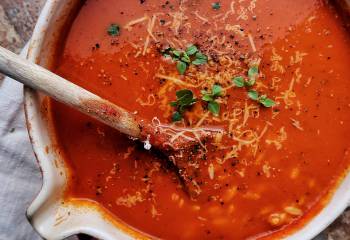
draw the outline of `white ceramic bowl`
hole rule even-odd
[[[79,233],[84,233],[100,239],[110,240],[115,239],[121,240],[128,239],[150,239],[146,236],[143,236],[121,222],[112,219],[103,214],[103,208],[94,203],[81,200],[77,202],[64,202],[63,195],[69,173],[65,167],[59,152],[54,149],[55,142],[50,136],[50,124],[42,107],[44,103],[45,97],[37,92],[25,87],[24,96],[26,117],[29,133],[35,154],[43,174],[43,185],[39,194],[27,210],[28,219],[39,234],[46,239],[61,239]],[[30,45],[27,58],[49,69],[57,46],[62,43],[58,37],[63,31],[63,27],[73,16],[81,0],[48,0],[42,12],[35,29]],[[341,214],[350,202],[350,174],[348,174],[339,185],[327,205],[306,224],[286,239],[293,240],[311,239],[323,230]]]

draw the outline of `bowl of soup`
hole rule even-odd
[[[43,174],[42,189],[27,211],[28,218],[35,229],[44,239],[61,239],[81,232],[102,239],[311,239],[323,230],[348,206],[350,199],[349,151],[350,121],[350,107],[348,65],[350,61],[350,37],[345,23],[332,2],[318,0],[294,0],[198,1],[194,0],[168,1],[144,0],[139,1],[113,0],[47,1],[34,32],[28,53],[28,58],[67,79],[149,121],[168,133],[172,140],[180,138],[197,140],[196,144],[187,156],[165,156],[114,130],[36,91],[25,88],[25,109],[28,129],[35,154]],[[223,130],[211,138],[203,140],[197,135],[213,125]],[[173,129],[188,129],[179,132]]]

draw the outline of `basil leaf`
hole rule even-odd
[[[260,102],[266,107],[271,107],[275,105],[275,102],[271,99],[268,98],[262,101]]]
[[[222,87],[219,85],[213,85],[212,92],[213,97],[217,97],[221,96],[222,92]]]
[[[178,60],[177,67],[178,72],[182,75],[184,74],[187,68],[187,64],[185,62],[179,61]]]
[[[197,100],[193,99],[193,96],[191,95],[186,95],[182,97],[183,98],[178,99],[178,101],[181,107],[182,106],[190,106]]]
[[[203,95],[202,100],[208,102],[214,101],[213,97],[211,95],[207,94],[205,95]]]
[[[180,57],[182,52],[178,50],[173,50],[172,52],[174,56],[175,56],[179,58]]]
[[[181,121],[182,117],[182,115],[177,111],[173,113],[172,117],[172,121],[174,122]]]
[[[248,77],[250,78],[254,77],[254,79],[259,72],[259,70],[257,66],[254,66],[252,67],[248,70]]]
[[[275,105],[275,102],[271,99],[267,98],[263,98],[265,99],[261,99],[259,102],[264,106],[267,107],[271,107]]]
[[[201,90],[201,94],[204,95],[209,94],[206,90]]]
[[[178,99],[183,97],[187,95],[189,95],[193,97],[193,94],[191,90],[185,89],[181,89],[183,90],[179,90],[176,92],[176,96]]]
[[[170,102],[170,106],[175,107],[178,105],[177,101],[172,101],[174,102]]]
[[[221,7],[220,2],[214,2],[216,3],[212,3],[212,8],[215,10],[219,10]]]
[[[242,76],[238,76],[238,77],[233,78],[233,82],[235,85],[235,86],[240,88],[245,86],[245,82],[243,77]]]
[[[188,53],[184,53],[182,58],[180,59],[184,62],[189,63],[191,62],[190,57],[186,54]]]
[[[186,50],[187,55],[190,56],[191,56],[198,52],[198,48],[194,45],[190,45],[192,46],[189,46]]]
[[[256,81],[255,78],[251,77],[253,78],[251,78],[246,82],[245,83],[246,85],[251,87],[252,86],[254,85]]]
[[[183,89],[176,92],[176,94],[177,100],[173,102],[169,102],[172,107],[176,107],[176,111],[173,113],[172,118],[173,121],[178,121],[182,119],[182,115],[186,109],[194,104],[197,100],[198,99],[195,99],[192,91],[187,89]]]
[[[195,45],[191,44],[185,51],[179,50],[181,49],[176,49],[169,47],[159,52],[165,57],[171,57],[176,63],[177,61],[177,68],[178,72],[182,75],[186,72],[186,69],[191,65],[189,64],[200,65],[207,63],[208,59],[208,57],[199,51],[197,47]]]
[[[116,36],[120,35],[120,26],[116,24],[111,24],[108,28],[107,33],[111,36]]]
[[[259,95],[257,91],[253,90],[249,90],[248,93],[249,98],[251,98],[251,99],[256,101],[257,100],[259,99]]]
[[[193,62],[192,60],[192,64],[197,65],[201,65],[207,63],[208,59],[206,55],[202,54],[201,52],[197,52],[195,56],[196,59]]]
[[[215,116],[219,116],[218,115],[220,111],[220,106],[217,102],[213,101],[212,101],[208,103],[208,110],[214,114]]]

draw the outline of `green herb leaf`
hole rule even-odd
[[[187,68],[187,64],[185,62],[179,61],[178,60],[177,67],[178,72],[182,75],[184,74]]]
[[[254,79],[259,72],[258,66],[252,66],[248,71],[248,77],[250,78],[254,77]]]
[[[196,46],[192,44],[188,47],[187,47],[186,51],[178,50],[170,47],[163,50],[161,52],[164,57],[170,57],[175,61],[177,62],[177,68],[180,74],[184,74],[190,64],[199,65],[201,65],[207,63],[208,59],[208,57],[202,53],[200,52]]]
[[[216,102],[216,101],[212,101],[208,103],[208,110],[211,112],[216,116],[218,115],[220,111],[220,107],[219,103]]]
[[[222,7],[221,6],[220,2],[214,2],[216,3],[212,3],[212,7],[214,10],[218,10]]]
[[[163,50],[161,50],[161,54],[165,57],[168,58],[166,57],[171,57],[171,54],[173,50],[174,49],[170,47],[168,48],[167,48]]]
[[[272,99],[270,99],[265,96],[263,97],[265,98],[262,98],[258,101],[265,107],[272,107],[276,104],[275,103]]]
[[[202,95],[211,94],[209,93],[205,90],[201,90],[201,93]]]
[[[213,97],[217,97],[221,96],[222,92],[222,87],[219,85],[213,85],[212,91]]]
[[[174,102],[170,102],[170,106],[175,107],[178,105],[177,101],[172,101]]]
[[[208,60],[208,57],[202,53],[201,52],[197,52],[195,56],[195,60],[191,62],[193,63],[191,64],[198,65],[206,64]]]
[[[187,89],[183,89],[176,92],[177,101],[170,102],[170,104],[172,107],[176,107],[176,110],[173,115],[172,118],[173,121],[179,121],[182,119],[182,115],[186,109],[194,104],[197,100],[198,99],[195,99],[192,91]]]
[[[196,102],[196,99],[192,98],[194,97],[192,92],[191,90],[183,89],[185,90],[180,90],[176,92],[177,100],[178,105],[183,106],[189,106]]]
[[[242,76],[238,76],[238,77],[233,78],[233,82],[235,85],[235,86],[240,88],[245,86],[245,82],[243,77]]]
[[[191,94],[192,95],[187,95],[183,97],[178,100],[179,101],[179,105],[184,106],[189,106],[196,102],[196,99],[193,99],[193,95]]]
[[[190,63],[191,62],[190,58],[186,52],[184,53],[183,54],[183,58],[182,56],[181,60],[187,63]]]
[[[214,84],[211,92],[208,92],[204,90],[201,91],[202,95],[202,100],[206,102],[208,102],[208,110],[217,116],[218,115],[220,110],[220,106],[218,102],[217,102],[214,100],[222,95],[222,87],[219,85]]]
[[[186,96],[187,95],[191,95],[189,96],[193,97],[193,94],[191,90],[185,89],[181,89],[183,90],[178,90],[176,93],[177,98],[180,99]]]
[[[240,88],[245,86],[247,87],[251,87],[255,84],[259,73],[259,69],[257,65],[250,67],[248,71],[248,76],[249,80],[247,81],[246,82],[242,76],[235,77],[232,80],[235,85],[235,86],[240,87]],[[267,107],[271,107],[275,105],[276,103],[271,99],[270,99],[266,97],[268,96],[264,95],[259,96],[259,93],[255,90],[247,88],[249,89],[248,93],[248,97],[253,100],[258,102],[264,106]]]
[[[108,28],[107,33],[111,36],[116,36],[120,35],[120,26],[116,24],[111,24]]]
[[[246,83],[246,85],[251,87],[252,86],[255,84],[257,75],[258,75],[259,71],[258,66],[255,66],[251,67],[248,71],[248,75],[249,79]]]
[[[252,78],[246,82],[245,83],[246,85],[251,87],[252,86],[254,85],[256,81],[255,78]]]
[[[179,59],[180,57],[182,52],[179,50],[173,50],[172,52],[174,56],[178,57]]]
[[[189,46],[186,50],[187,55],[190,56],[191,56],[198,52],[198,48],[194,45],[190,45],[192,46]]]
[[[259,99],[259,95],[257,91],[253,90],[249,90],[248,93],[249,98],[251,98],[253,100],[257,101]]]
[[[213,97],[209,94],[204,95],[202,96],[202,100],[208,102],[214,101]]]
[[[174,122],[181,121],[182,117],[182,115],[177,111],[175,111],[172,116],[172,121]]]

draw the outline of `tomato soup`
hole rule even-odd
[[[349,167],[350,105],[349,85],[350,38],[340,18],[330,3],[320,0],[244,0],[238,1],[176,0],[87,0],[82,6],[69,31],[55,68],[58,74],[162,128],[166,127],[171,138],[193,138],[199,142],[181,161],[174,160],[173,156],[162,156],[152,149],[147,151],[142,144],[80,113],[52,100],[50,108],[57,141],[71,173],[66,194],[66,200],[85,199],[98,203],[106,214],[153,238],[170,239],[276,239],[295,230],[320,210]],[[196,136],[209,127],[218,127],[222,130],[209,139],[202,140]],[[184,132],[174,133],[174,129],[184,127],[191,130],[191,137]],[[181,160],[181,151],[175,156]]]

